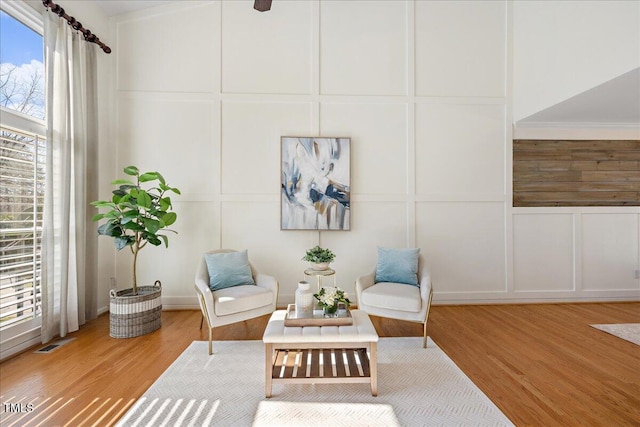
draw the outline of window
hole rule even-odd
[[[41,35],[3,11],[0,11],[0,105],[6,109],[13,110],[40,119],[44,119],[44,75],[43,52],[43,39]]]
[[[44,192],[44,173],[45,139],[40,135],[28,134],[16,129],[0,126],[0,264],[0,328],[4,328],[24,320],[32,319],[40,314],[41,293],[40,286],[42,211]]]
[[[45,158],[46,149],[45,130],[43,42],[40,16],[23,2],[3,2],[0,14],[0,326],[2,344],[38,326],[41,309],[41,297],[40,282],[42,215],[44,196]]]

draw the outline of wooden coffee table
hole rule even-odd
[[[351,310],[353,324],[345,326],[284,326],[286,310],[277,310],[272,314],[262,339],[265,344],[265,396],[271,397],[273,383],[370,383],[372,396],[377,396],[377,348],[378,336],[367,314],[360,310]]]

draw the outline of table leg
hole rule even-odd
[[[372,395],[376,397],[378,393],[377,386],[377,342],[370,342],[370,375]]]
[[[272,395],[272,383],[273,361],[273,345],[269,343],[265,343],[265,396],[269,399]]]

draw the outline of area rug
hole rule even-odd
[[[638,345],[640,345],[640,323],[629,323],[627,324],[599,324],[589,325],[595,328]]]
[[[422,338],[381,338],[378,344],[378,396],[373,398],[369,384],[274,384],[272,398],[265,398],[264,357],[264,344],[260,341],[214,341],[214,355],[208,356],[208,342],[194,341],[131,408],[119,422],[118,426],[318,426],[326,427],[341,426],[512,426],[511,422],[473,383],[430,338],[427,349],[422,349]]]

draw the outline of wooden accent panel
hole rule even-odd
[[[640,140],[608,140],[572,141],[562,140],[513,140],[513,205],[517,207],[546,206],[640,206]]]

